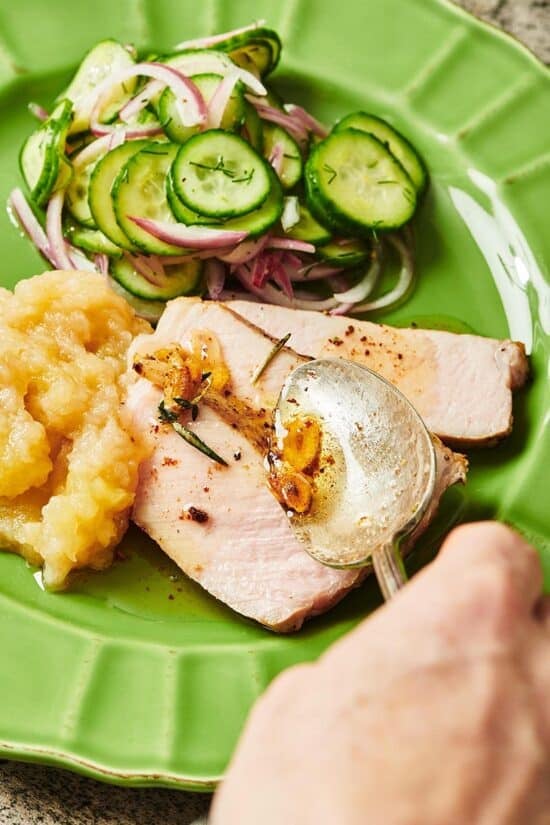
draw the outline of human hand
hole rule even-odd
[[[214,802],[211,825],[431,825],[542,825],[550,822],[550,600],[541,598],[542,576],[537,553],[517,534],[496,522],[462,526],[449,535],[437,560],[414,578],[394,599],[327,651],[317,663],[293,667],[277,678],[254,708],[226,778]]]

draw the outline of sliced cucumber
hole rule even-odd
[[[317,247],[317,253],[322,260],[340,267],[353,267],[365,262],[369,256],[370,250],[367,244],[363,241],[359,239],[350,239],[342,242],[333,241]]]
[[[61,162],[64,157],[65,142],[72,115],[72,103],[68,100],[62,100],[54,109],[50,117],[27,139],[22,148],[19,160],[22,174],[29,189],[32,198],[39,206],[44,204],[57,184]]]
[[[302,176],[303,170],[303,165],[302,158],[299,146],[286,130],[279,126],[269,123],[263,123],[263,150],[265,158],[270,158],[274,148],[277,144],[281,145],[283,154],[281,168],[279,175],[280,181],[285,189],[291,189],[298,183]]]
[[[270,186],[268,196],[260,208],[246,214],[246,215],[228,220],[223,223],[223,228],[229,230],[244,231],[248,231],[248,239],[251,240],[261,235],[280,219],[283,209],[283,192],[278,178],[272,169],[268,166],[270,178]]]
[[[66,225],[64,234],[72,244],[88,252],[95,253],[106,254],[112,257],[120,257],[123,251],[117,246],[103,233],[97,229],[92,229],[82,226],[74,224]]]
[[[253,105],[246,101],[245,104],[245,111],[244,122],[241,131],[242,137],[249,142],[251,146],[259,152],[263,152],[263,123]]]
[[[265,76],[274,70],[279,60],[281,49],[281,42],[277,33],[270,29],[262,27],[256,27],[240,34],[229,37],[220,43],[216,44],[215,48],[229,53],[230,57],[236,64],[249,71]]]
[[[316,244],[327,244],[331,239],[331,232],[324,226],[315,219],[308,208],[304,203],[299,202],[299,221],[284,234],[294,239]]]
[[[134,64],[134,59],[126,48],[114,40],[106,40],[99,43],[90,50],[84,58],[69,86],[61,97],[74,102],[75,115],[68,133],[73,134],[84,131],[89,128],[91,113],[95,103],[95,90],[104,79],[118,71]],[[107,123],[132,95],[136,87],[137,77],[113,88],[102,112],[102,120]]]
[[[247,142],[237,135],[219,130],[209,130],[191,138],[179,149],[172,172],[172,180],[175,192],[182,202],[191,209],[203,215],[216,218],[227,218],[240,216],[260,207],[269,194],[270,177],[268,164]]]
[[[318,204],[320,209],[347,227],[350,234],[364,233],[371,228],[387,229],[401,226],[412,217],[416,206],[416,191],[408,174],[385,146],[371,134],[354,129],[347,129],[332,134],[318,144],[309,156],[306,165],[306,188],[309,205]]]
[[[409,141],[400,133],[384,120],[374,115],[363,112],[356,112],[346,116],[335,126],[333,131],[338,132],[349,128],[353,128],[370,133],[384,144],[405,169],[419,193],[423,191],[427,182],[427,173],[424,163]]]
[[[278,179],[273,170],[269,168],[270,184],[269,195],[260,208],[252,211],[243,216],[223,221],[208,219],[189,209],[177,198],[171,185],[170,176],[167,181],[167,196],[177,220],[188,225],[199,224],[205,225],[215,228],[248,232],[250,239],[260,236],[270,228],[280,219],[283,209],[283,193]]]
[[[107,153],[96,165],[91,176],[88,199],[91,214],[97,227],[117,246],[135,252],[135,247],[121,230],[117,222],[111,195],[113,185],[118,175],[128,160],[149,144],[148,140],[140,140],[128,141]]]
[[[164,301],[156,301],[141,299],[129,292],[123,287],[113,277],[108,277],[109,284],[113,291],[125,299],[133,309],[136,315],[154,325],[158,322],[164,310],[166,305]]]
[[[190,137],[200,132],[200,126],[189,127],[183,124],[175,95],[168,87],[161,95],[158,105],[159,119],[168,137],[174,142],[183,143]],[[220,127],[225,130],[236,130],[242,125],[245,113],[244,85],[238,81],[235,87],[224,112]],[[194,75],[191,79],[198,88],[207,104],[208,104],[222,79],[221,75],[211,74]]]
[[[179,147],[175,144],[150,141],[147,145],[129,159],[120,171],[112,187],[112,199],[117,223],[132,245],[149,254],[168,255],[182,255],[182,248],[164,242],[137,226],[130,218],[134,217],[147,218],[159,221],[175,222],[174,218],[166,197],[166,179]]]
[[[90,209],[89,202],[89,193],[90,183],[93,172],[101,157],[101,156],[92,159],[87,165],[77,167],[76,171],[67,189],[66,195],[65,204],[70,214],[82,225],[92,229],[98,228]]]
[[[65,188],[69,185],[73,177],[73,169],[72,164],[64,157],[59,158],[59,169],[56,181],[53,188],[52,193]]]
[[[204,216],[188,208],[179,198],[175,192],[172,180],[172,174],[169,173],[166,180],[166,194],[169,206],[176,220],[187,225],[200,224],[212,226],[223,226],[223,221]]]
[[[166,267],[166,276],[158,279],[158,283],[152,283],[134,269],[131,263],[125,258],[112,262],[110,269],[111,276],[125,289],[136,297],[147,300],[161,300],[166,301],[179,296],[189,294],[199,288],[203,266],[200,260],[191,261],[181,264]]]

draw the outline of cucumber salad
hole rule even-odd
[[[111,40],[100,42],[84,58],[69,86],[58,98],[50,113],[35,103],[28,106],[40,123],[21,148],[20,165],[29,196],[17,187],[9,197],[10,214],[55,269],[91,269],[105,275],[143,317],[155,322],[167,301],[180,295],[200,295],[214,299],[246,297],[296,308],[343,314],[389,308],[409,293],[414,277],[410,223],[428,180],[422,160],[407,139],[381,117],[361,111],[346,115],[330,131],[300,106],[285,103],[265,80],[277,65],[282,47],[277,33],[258,23],[231,32],[178,44],[170,54],[139,57],[133,48]],[[387,262],[399,265],[390,278]]]

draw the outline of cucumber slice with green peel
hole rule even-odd
[[[214,228],[236,231],[246,231],[250,240],[259,237],[279,221],[283,210],[283,192],[279,181],[273,170],[269,169],[270,187],[269,195],[260,208],[252,211],[242,216],[223,221],[212,219],[207,219],[182,204],[175,194],[169,177],[167,183],[167,197],[170,204],[178,221],[190,225],[204,225]]]
[[[227,52],[235,63],[246,70],[265,76],[274,70],[279,60],[281,51],[281,42],[277,33],[273,30],[263,27],[257,27],[241,34],[230,36],[225,40],[216,44],[214,48]]]
[[[335,266],[342,267],[353,267],[363,263],[367,260],[370,254],[370,248],[365,242],[359,239],[351,239],[342,242],[332,241],[323,245],[317,246],[317,253],[322,260]]]
[[[175,219],[167,201],[166,190],[166,179],[179,147],[175,144],[150,141],[147,145],[129,159],[120,171],[112,187],[111,194],[117,223],[131,244],[146,253],[161,255],[182,255],[181,247],[163,242],[135,224],[131,217],[136,217],[175,223]]]
[[[104,233],[97,229],[91,229],[80,225],[70,224],[64,228],[64,236],[74,245],[87,252],[103,254],[116,258],[122,256],[122,250],[111,241]]]
[[[209,130],[191,138],[179,149],[172,171],[172,181],[175,192],[182,202],[191,209],[203,215],[215,218],[228,218],[241,216],[260,207],[269,195],[270,176],[268,163],[247,142],[237,135],[219,130]]]
[[[22,148],[19,159],[21,172],[30,191],[31,197],[38,205],[43,205],[47,200],[57,184],[61,163],[64,158],[64,151],[66,138],[72,115],[72,103],[68,100],[63,100],[54,109],[50,117],[27,139]]]
[[[248,241],[256,238],[263,234],[275,224],[280,219],[283,209],[283,191],[275,172],[268,166],[270,178],[270,187],[268,196],[261,207],[242,216],[227,220],[223,224],[223,228],[227,230],[242,231],[248,232]]]
[[[322,244],[326,244],[331,240],[332,234],[329,230],[315,219],[308,208],[304,203],[299,202],[299,221],[288,230],[285,233],[288,237],[317,245]]]
[[[114,292],[124,298],[138,316],[155,326],[164,311],[166,305],[164,301],[157,301],[141,299],[129,292],[113,278],[109,277],[108,281],[110,286]]]
[[[149,140],[143,139],[141,140],[128,141],[107,153],[97,164],[92,173],[90,181],[88,199],[91,214],[97,227],[118,247],[132,251],[136,251],[136,247],[132,244],[120,228],[116,219],[111,193],[113,185],[120,171],[124,167],[128,160],[149,144]]]
[[[174,190],[171,173],[169,173],[166,180],[166,194],[169,205],[177,221],[189,225],[205,225],[223,227],[223,221],[204,216],[188,208],[179,198]]]
[[[97,88],[108,76],[134,64],[135,60],[126,48],[115,40],[106,40],[99,43],[88,52],[81,63],[73,79],[64,93],[61,97],[68,99],[74,104],[75,115],[69,130],[69,134],[75,134],[84,131],[89,128],[91,115],[95,102],[95,92]],[[109,122],[119,110],[133,95],[137,82],[137,78],[133,78],[113,88],[102,112],[102,122]]]
[[[313,149],[306,163],[305,175],[308,204],[314,213],[316,203],[323,212],[347,228],[349,234],[363,234],[372,228],[387,229],[400,227],[413,216],[416,206],[416,191],[410,177],[384,144],[370,134],[356,129],[346,129],[339,132],[333,132]]]
[[[263,152],[263,143],[264,139],[263,122],[259,116],[254,106],[245,100],[245,112],[243,125],[241,129],[241,135],[258,152]]]
[[[59,163],[59,169],[56,181],[52,191],[52,194],[58,190],[67,188],[73,177],[73,168],[71,163],[65,158],[61,156]]]
[[[93,159],[86,165],[77,169],[70,183],[67,188],[65,203],[67,209],[74,219],[84,226],[93,229],[98,228],[90,209],[88,198],[91,178],[94,170],[100,159],[100,157]]]
[[[185,143],[190,137],[201,132],[201,126],[195,126],[191,127],[183,125],[175,95],[168,87],[162,94],[158,103],[159,120],[167,136],[176,143]],[[230,131],[239,129],[244,120],[245,110],[244,87],[242,83],[238,82],[235,87],[223,114],[220,128]],[[208,104],[223,78],[219,75],[213,74],[194,75],[191,79],[198,88],[201,93],[206,104]]]
[[[410,142],[400,133],[384,120],[374,115],[363,112],[356,112],[346,116],[334,127],[333,132],[339,132],[349,128],[353,128],[370,133],[386,146],[403,167],[411,179],[418,193],[424,191],[427,181],[427,173],[424,163]]]
[[[125,258],[111,262],[110,270],[111,276],[125,289],[133,295],[141,299],[155,301],[161,300],[166,301],[182,295],[186,295],[199,290],[203,268],[202,260],[195,260],[166,267],[166,273],[164,277],[157,276],[154,284],[135,270],[130,261]]]
[[[276,145],[280,143],[283,153],[282,158],[281,169],[279,177],[284,188],[288,190],[292,188],[298,183],[302,176],[303,170],[303,164],[300,149],[297,143],[286,130],[279,126],[269,123],[263,123],[263,148],[264,156],[269,159]]]

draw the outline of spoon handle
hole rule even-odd
[[[382,593],[386,601],[396,594],[399,589],[404,586],[407,580],[407,576],[397,542],[388,542],[375,550],[372,556],[372,561],[375,573]]]

